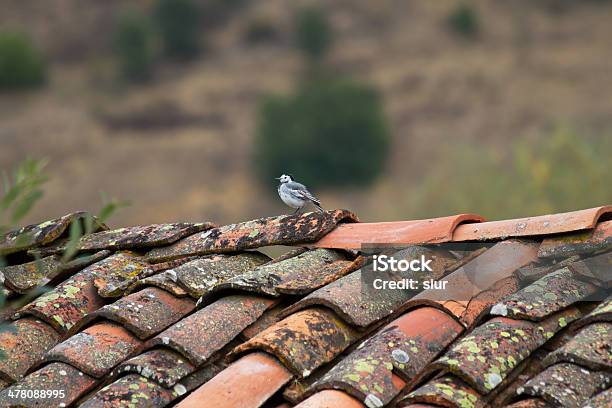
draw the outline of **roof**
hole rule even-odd
[[[160,224],[111,230],[104,224],[96,224],[97,231],[80,239],[77,258],[65,264],[61,260],[70,224],[85,217],[81,212],[23,228],[34,238],[25,243],[14,232],[0,240],[0,253],[9,261],[0,274],[10,304],[20,306],[4,313],[7,327],[0,331],[0,347],[7,357],[0,361],[0,406],[177,407],[463,407],[498,406],[527,407],[609,407],[612,403],[612,298],[610,294],[612,235],[612,206],[513,220],[487,222],[480,216],[468,214],[425,220],[361,224],[355,215],[345,210],[279,216],[222,226],[205,223]],[[450,290],[381,292],[361,290],[365,259],[359,247],[364,243],[405,244],[411,254],[434,254]],[[273,260],[257,249],[275,245],[296,247]],[[473,242],[457,252],[424,245],[454,242]],[[43,285],[51,289],[31,301],[27,294]],[[51,392],[42,398],[34,390]]]

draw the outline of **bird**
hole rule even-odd
[[[310,201],[320,212],[324,212],[320,202],[314,195],[310,193],[304,185],[295,181],[291,175],[283,174],[276,179],[280,181],[278,188],[278,194],[283,202],[290,207],[296,209],[294,215]]]

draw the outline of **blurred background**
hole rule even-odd
[[[274,177],[290,172],[320,197],[325,208],[350,208],[366,221],[426,218],[473,211],[491,219],[526,216],[612,204],[612,41],[612,0],[484,0],[476,1],[356,0],[294,1],[279,0],[0,0],[0,168],[9,172],[26,158],[47,159],[45,194],[23,222],[36,222],[79,209],[95,211],[101,207],[100,192],[132,203],[115,215],[110,225],[129,225],[173,221],[211,221],[225,223],[290,212],[278,199]]]

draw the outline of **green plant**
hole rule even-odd
[[[16,89],[33,87],[38,86],[44,83],[46,78],[46,64],[42,55],[33,45],[29,37],[21,33],[7,32],[2,32],[0,35],[0,89]]]
[[[315,61],[321,60],[325,55],[329,49],[333,41],[331,27],[327,18],[323,10],[316,7],[308,7],[299,10],[296,16],[296,39],[297,45],[300,49],[310,60]]]
[[[186,59],[194,57],[199,52],[199,9],[193,0],[158,0],[155,12],[155,19],[161,34],[165,54],[171,58]]]
[[[462,2],[455,7],[448,17],[448,25],[454,32],[465,37],[475,37],[478,33],[480,29],[480,24],[478,15],[475,9],[471,6]]]
[[[260,113],[257,139],[256,164],[262,180],[267,181],[283,173],[292,172],[310,186],[337,186],[366,185],[372,182],[382,173],[389,148],[390,138],[379,97],[375,90],[365,84],[330,78],[320,78],[305,83],[295,95],[269,97],[263,102]]]
[[[120,71],[123,77],[131,81],[138,82],[150,78],[154,58],[153,45],[153,35],[148,21],[144,16],[134,13],[124,14],[119,21],[115,36],[114,47],[116,56],[119,62]]]
[[[278,38],[278,33],[276,28],[271,21],[261,18],[251,21],[246,28],[244,35],[246,42],[251,44],[255,44],[274,41]]]

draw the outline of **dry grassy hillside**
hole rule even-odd
[[[24,24],[53,58],[51,81],[45,89],[25,93],[0,95],[0,168],[12,167],[25,156],[50,158],[50,181],[43,201],[30,216],[30,221],[61,214],[74,209],[98,209],[100,191],[132,202],[132,206],[118,213],[113,224],[133,224],[179,220],[209,220],[227,222],[286,211],[277,201],[274,181],[262,186],[253,177],[251,158],[258,100],[268,92],[289,92],[302,70],[302,58],[290,42],[292,12],[302,1],[266,0],[250,1],[221,24],[204,33],[207,49],[197,61],[183,65],[166,64],[156,74],[156,80],[148,86],[121,87],[114,83],[111,60],[106,52],[115,10],[126,1],[47,1],[1,0],[0,26]],[[444,22],[456,1],[325,0],[337,38],[329,62],[339,71],[374,84],[381,91],[395,142],[385,177],[370,189],[359,191],[317,191],[326,206],[354,208],[366,221],[440,215],[425,207],[413,208],[410,195],[431,171],[448,160],[448,145],[459,142],[467,146],[489,146],[502,154],[518,136],[536,139],[561,123],[586,134],[609,135],[612,124],[612,61],[610,49],[612,5],[605,2],[573,2],[563,11],[542,2],[476,1],[482,27],[478,40],[468,41],[450,32]],[[253,21],[267,21],[279,32],[278,40],[253,47],[246,44],[243,33]],[[497,216],[490,207],[474,208],[480,201],[474,200],[471,211]],[[448,172],[451,183],[456,172]],[[446,208],[450,212],[464,208]]]

